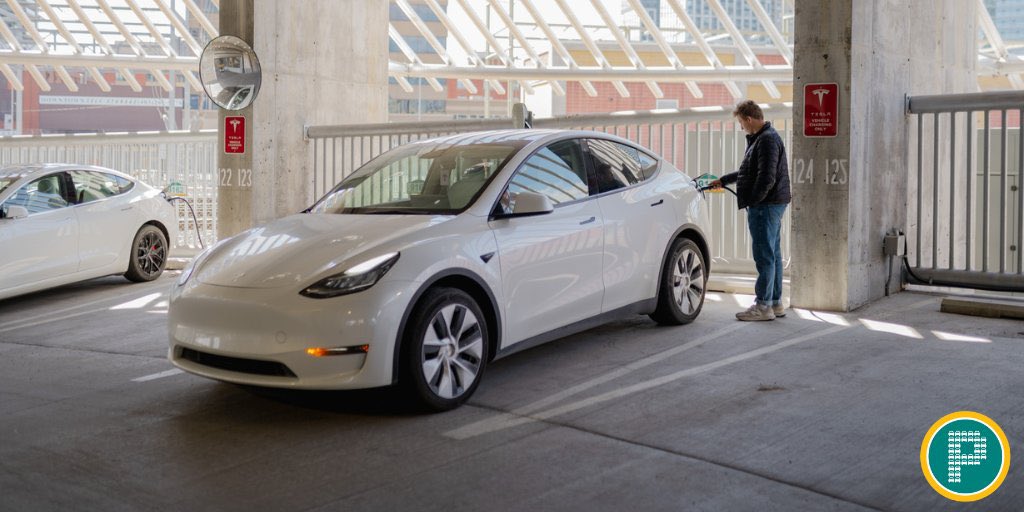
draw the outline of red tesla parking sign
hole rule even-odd
[[[224,130],[224,152],[230,154],[241,154],[245,152],[245,116],[226,116]]]
[[[834,83],[819,83],[817,84],[806,84],[804,88],[804,106],[805,110],[804,121],[804,137],[836,137],[838,132],[838,85]]]

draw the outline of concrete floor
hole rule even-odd
[[[939,296],[905,292],[846,316],[791,311],[786,318],[765,324],[739,324],[732,317],[749,296],[712,294],[699,321],[689,326],[661,329],[643,317],[602,327],[512,356],[489,367],[482,386],[468,405],[444,415],[411,415],[392,405],[389,392],[306,393],[253,390],[174,372],[164,358],[166,294],[174,276],[135,286],[120,278],[106,278],[0,302],[0,510],[716,510],[960,510],[966,507],[939,496],[924,482],[918,452],[927,429],[944,414],[965,409],[984,413],[1000,423],[1016,453],[1024,447],[1024,323],[939,314]],[[1024,508],[1024,470],[1016,460],[1000,490],[972,509],[1017,510]]]

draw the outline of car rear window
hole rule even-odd
[[[71,175],[75,186],[76,202],[80,204],[118,195],[130,190],[134,184],[132,181],[112,174],[90,171],[72,171]]]

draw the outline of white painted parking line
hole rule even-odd
[[[132,382],[145,382],[158,379],[172,376],[184,373],[181,369],[172,369],[165,371],[145,376],[132,379]]]
[[[526,415],[542,409],[591,388],[626,375],[640,369],[672,357],[693,348],[731,333],[751,324],[737,322],[711,332],[682,345],[671,348],[626,365],[616,370],[579,384],[543,399],[513,410],[511,414]]]
[[[56,322],[91,314],[107,311],[113,309],[109,307],[101,307],[69,314],[61,314],[88,305],[92,305],[102,302],[108,302],[112,299],[107,298],[78,306],[55,311],[48,314],[38,315],[18,321],[8,323],[0,326],[0,333]],[[124,300],[122,296],[116,299]],[[35,321],[30,321],[34,319],[40,319]],[[148,295],[141,298],[148,298]]]
[[[140,309],[144,308],[157,299],[161,297],[164,293],[154,293],[130,301],[119,304],[108,309],[112,310],[135,309]]]
[[[58,317],[63,313],[80,309],[106,302],[110,302],[120,300],[124,300],[124,294],[107,297],[86,302],[60,309],[54,310],[50,310],[44,313],[11,321],[6,323],[0,324],[0,328],[6,329],[16,324],[29,323],[35,320],[44,318],[51,319]],[[149,292],[154,288],[162,288],[167,284],[164,282],[159,282],[160,286],[148,286],[143,290],[137,290],[146,285],[135,285],[136,292]]]
[[[26,328],[69,319],[108,310],[108,308],[99,308],[62,316],[25,323],[19,323],[15,325],[7,326],[0,328],[0,333]]]
[[[446,436],[456,439],[466,439],[536,421],[541,421],[605,402],[634,394],[671,383],[680,379],[708,372],[728,365],[758,357],[801,343],[826,336],[852,327],[842,326],[834,326],[823,330],[820,330],[737,355],[642,382],[527,416],[505,413],[445,433]]]

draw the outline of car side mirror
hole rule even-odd
[[[549,198],[545,195],[529,192],[521,192],[515,195],[514,204],[511,213],[497,213],[492,216],[493,219],[502,219],[547,214],[552,212],[554,208]]]
[[[4,213],[3,218],[12,219],[17,219],[26,218],[29,214],[27,210],[24,206],[16,205],[9,205],[4,207]]]
[[[516,197],[512,215],[517,216],[535,215],[551,213],[554,208],[549,198],[545,195],[529,192],[521,192]]]

